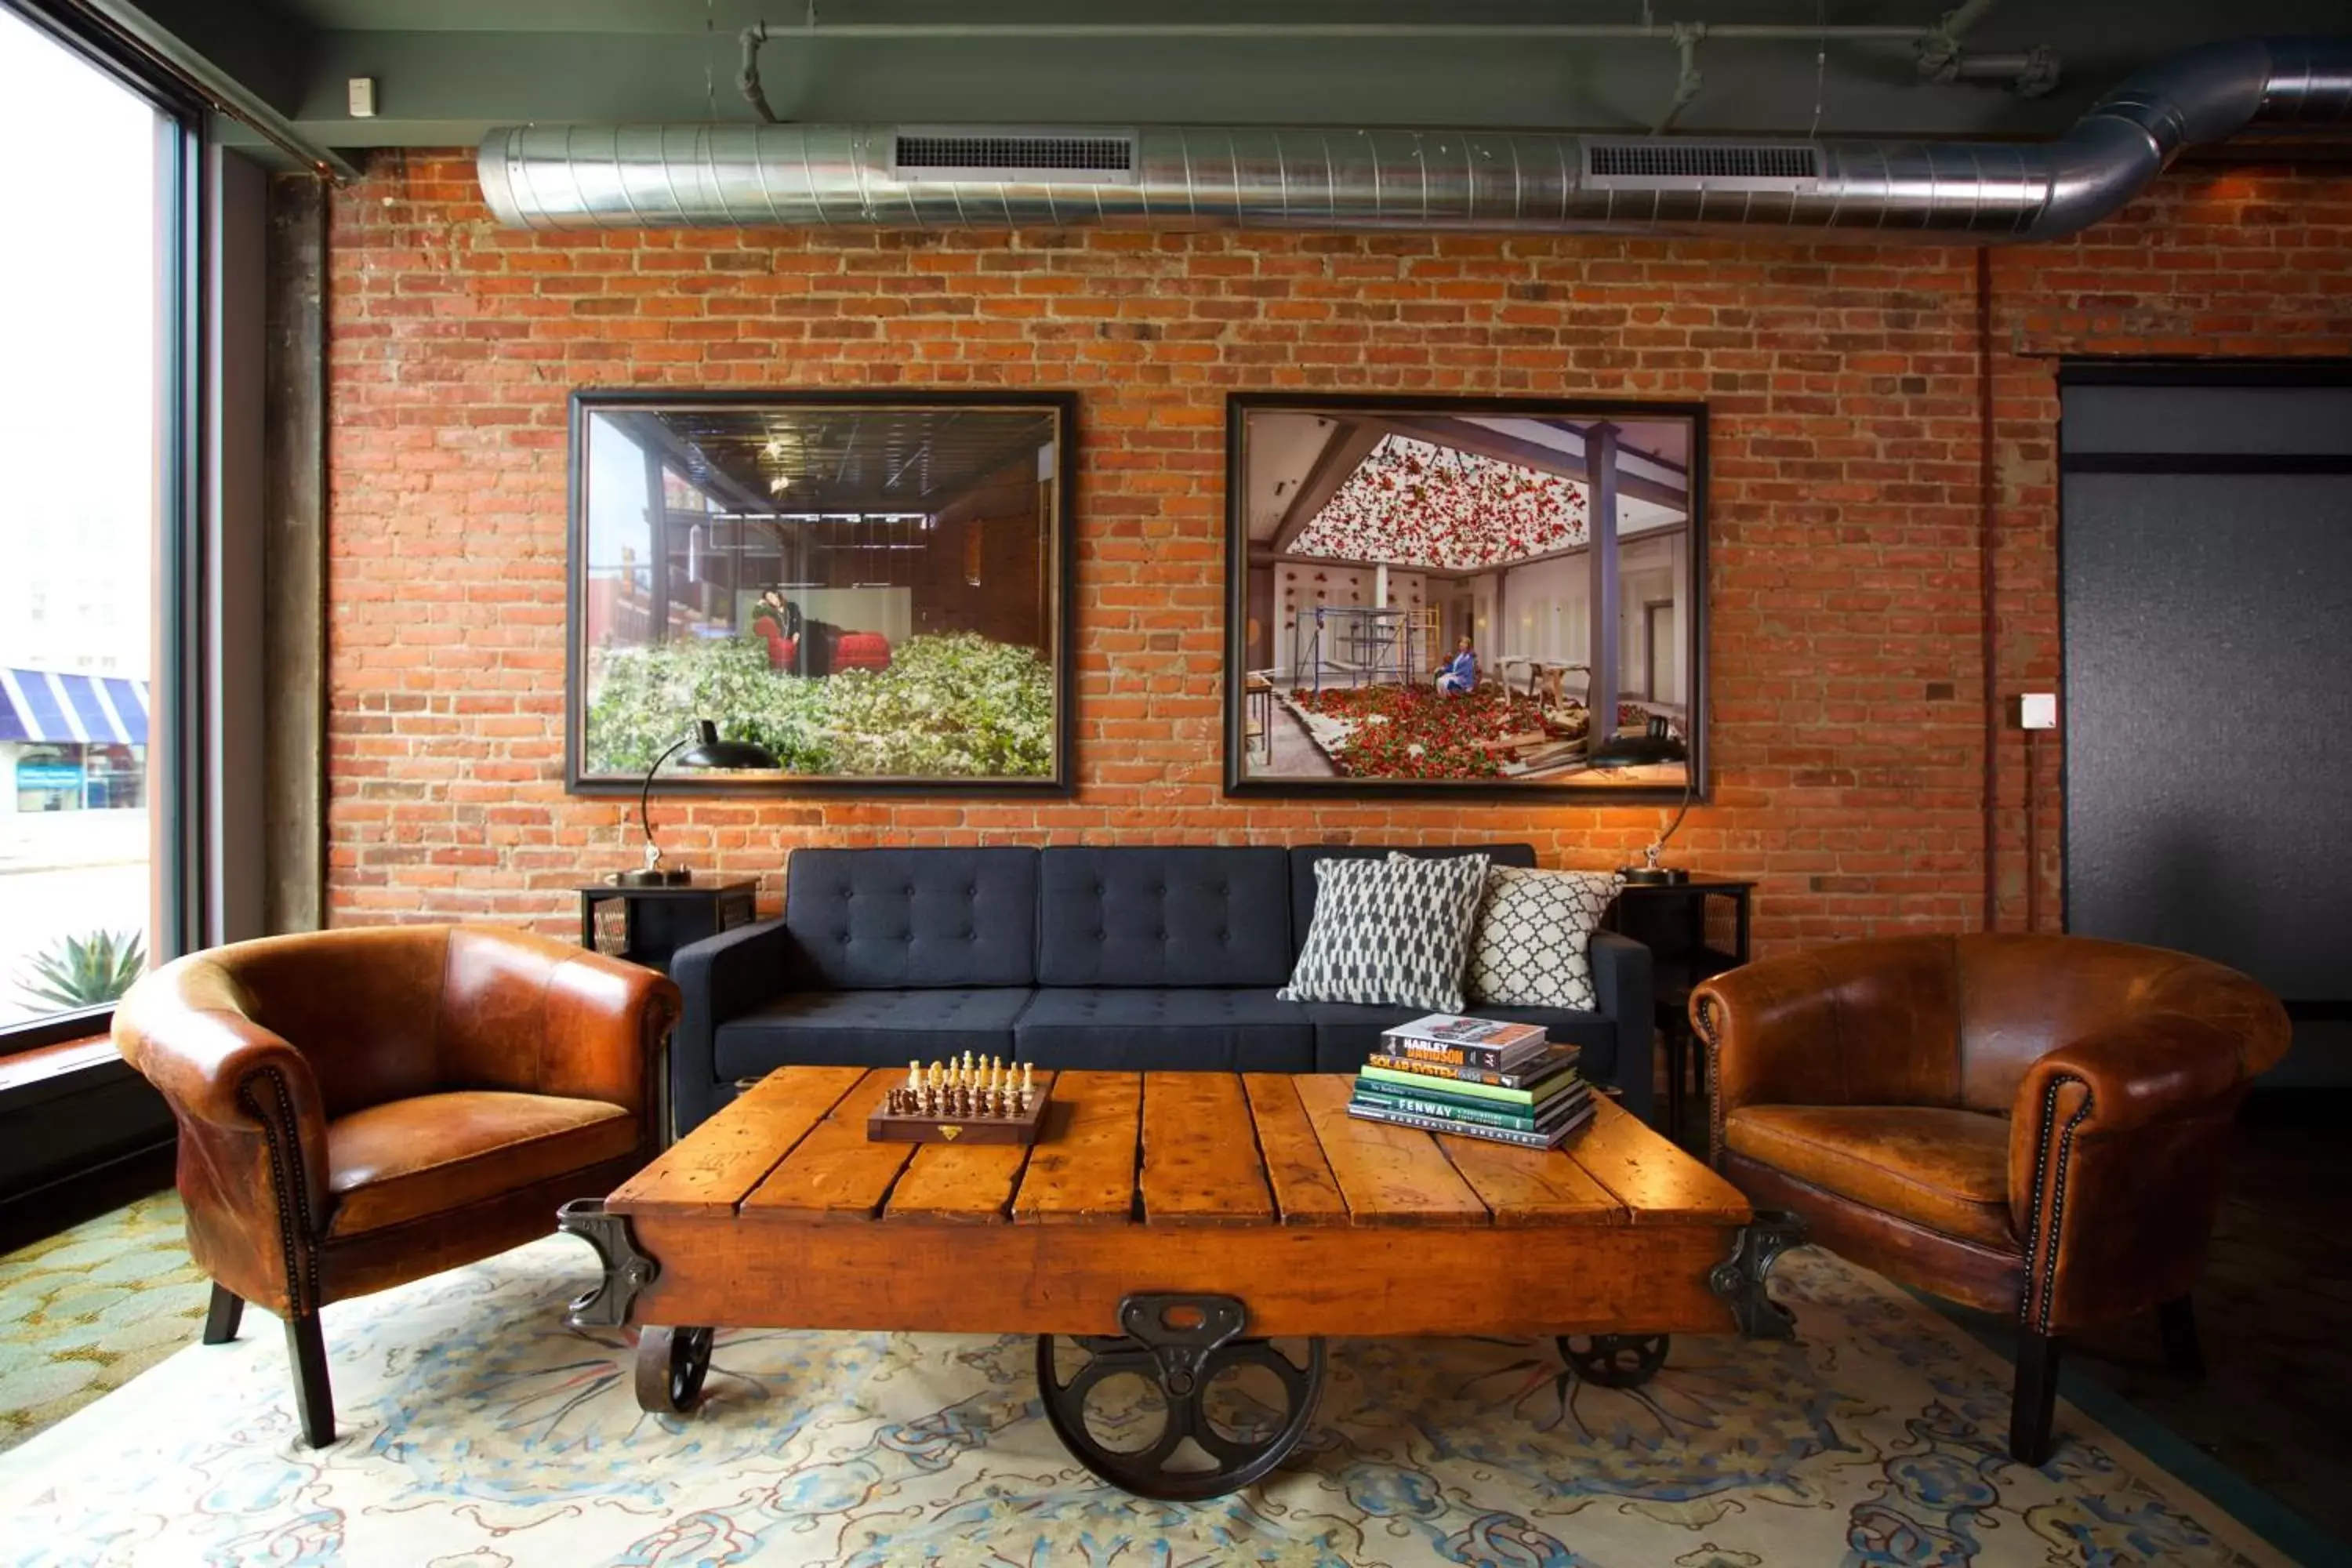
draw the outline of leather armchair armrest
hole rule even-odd
[[[1598,1010],[1616,1024],[1617,1046],[1615,1081],[1622,1107],[1648,1124],[1654,1114],[1655,1031],[1653,957],[1647,945],[1615,931],[1595,931],[1587,947]]]
[[[681,995],[682,1013],[672,1044],[670,1064],[673,1116],[680,1136],[717,1110],[732,1095],[719,1082],[715,1063],[715,1033],[719,1026],[789,990],[793,941],[781,916],[740,926],[678,949],[670,967]]]
[[[315,1073],[307,1059],[289,1043],[237,1011],[227,996],[205,994],[228,987],[212,984],[195,959],[152,973],[117,1007],[111,1034],[119,1052],[161,1093],[177,1119],[187,1144],[181,1152],[182,1188],[193,1209],[206,1201],[226,1205],[275,1235],[281,1227],[280,1200],[295,1203],[292,1229],[313,1237],[322,1233],[328,1216],[326,1118]],[[260,1151],[290,1186],[243,1178]],[[187,1175],[192,1163],[223,1178],[193,1192]]]
[[[650,1129],[655,1098],[651,1074],[663,1041],[670,1035],[681,1010],[677,985],[656,971],[583,949],[569,950],[551,973],[546,994],[541,1086],[545,1092],[605,1100],[644,1110]]]
[[[2138,1310],[2185,1292],[2195,1277],[2220,1200],[2222,1169],[2235,1110],[2250,1080],[2237,1040],[2225,1030],[2184,1014],[2153,1011],[2060,1047],[2029,1067],[2013,1100],[2009,1160],[2011,1220],[2027,1253],[2025,1321],[2039,1331],[2053,1332]]]
[[[1809,953],[1757,962],[1707,979],[1694,989],[1689,1006],[1694,1031],[1707,1054],[1711,1159],[1721,1160],[1725,1116],[1745,1104],[1839,1104],[1843,1096],[1820,1080],[1829,1057],[1823,1047],[1835,1034],[1833,993],[1817,961]]]

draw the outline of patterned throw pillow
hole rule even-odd
[[[1277,994],[1284,999],[1412,1006],[1432,1011],[1458,1012],[1463,1005],[1462,978],[1489,858],[1482,854],[1449,858],[1328,858],[1315,863],[1318,889],[1308,935],[1289,983]]]
[[[1496,867],[1487,872],[1466,984],[1473,1003],[1591,1011],[1598,1006],[1587,950],[1590,940],[1623,882],[1616,874]]]

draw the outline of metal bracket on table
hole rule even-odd
[[[583,1238],[596,1251],[604,1269],[603,1280],[568,1303],[567,1321],[575,1328],[616,1328],[625,1326],[637,1292],[659,1277],[658,1262],[637,1249],[625,1215],[609,1213],[604,1199],[583,1199],[568,1202],[558,1210],[558,1231]]]
[[[1204,1365],[1211,1354],[1238,1335],[1246,1322],[1245,1310],[1239,1300],[1231,1297],[1162,1294],[1128,1296],[1121,1302],[1121,1325],[1129,1338],[1144,1347],[1157,1363],[1165,1389],[1178,1397],[1190,1397],[1203,1379]],[[1198,1316],[1199,1322],[1180,1327],[1171,1316]]]
[[[1731,1256],[1709,1271],[1708,1288],[1729,1303],[1740,1332],[1747,1338],[1782,1339],[1795,1338],[1795,1317],[1789,1308],[1769,1299],[1765,1283],[1780,1253],[1804,1242],[1806,1232],[1802,1221],[1792,1212],[1759,1210],[1751,1223],[1737,1231]]]

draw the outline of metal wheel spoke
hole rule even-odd
[[[1055,1337],[1041,1336],[1038,1342],[1038,1384],[1046,1416],[1066,1448],[1097,1478],[1136,1495],[1164,1500],[1201,1500],[1242,1489],[1273,1470],[1297,1446],[1311,1418],[1325,1371],[1322,1341],[1307,1341],[1308,1360],[1303,1367],[1265,1342],[1232,1339],[1244,1321],[1239,1303],[1228,1298],[1129,1298],[1121,1320],[1142,1328],[1158,1340],[1084,1338],[1078,1342],[1091,1358],[1065,1381],[1057,1372]],[[1141,1451],[1123,1452],[1106,1447],[1087,1426],[1086,1394],[1105,1377],[1128,1373],[1149,1378],[1160,1392],[1166,1418],[1158,1440]],[[1268,1370],[1281,1385],[1284,1405],[1278,1426],[1264,1438],[1227,1436],[1211,1420],[1206,1401],[1221,1373],[1244,1367]],[[1171,1470],[1167,1465],[1188,1438],[1216,1463],[1212,1470]],[[1189,1328],[1159,1329],[1167,1304],[1210,1306]]]
[[[1582,1382],[1608,1388],[1633,1388],[1650,1381],[1664,1365],[1671,1344],[1670,1336],[1603,1334],[1590,1336],[1562,1335],[1556,1340],[1563,1360]]]

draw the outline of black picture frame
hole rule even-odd
[[[1571,396],[1509,397],[1322,393],[1302,391],[1229,393],[1226,410],[1225,619],[1222,724],[1224,795],[1240,798],[1577,802],[1588,805],[1645,805],[1705,802],[1709,796],[1707,648],[1707,409],[1704,402]],[[1253,775],[1246,771],[1250,534],[1247,437],[1251,415],[1264,412],[1468,418],[1605,419],[1613,423],[1667,420],[1687,421],[1687,567],[1692,606],[1682,642],[1688,704],[1685,725],[1687,783],[1610,782],[1588,773],[1582,782],[1515,782]]]
[[[964,775],[914,776],[661,773],[652,784],[654,794],[681,796],[778,796],[1069,797],[1076,789],[1076,528],[1078,426],[1078,394],[1066,391],[996,391],[894,387],[870,390],[794,389],[766,391],[629,389],[579,389],[570,396],[567,424],[566,595],[563,744],[566,792],[576,796],[635,796],[644,784],[643,774],[587,773],[584,753],[586,681],[587,443],[590,419],[606,412],[839,410],[930,409],[997,410],[1050,414],[1055,421],[1055,484],[1050,521],[1043,542],[1043,577],[1055,601],[1045,613],[1051,635],[1052,766],[1046,774],[996,778]]]

